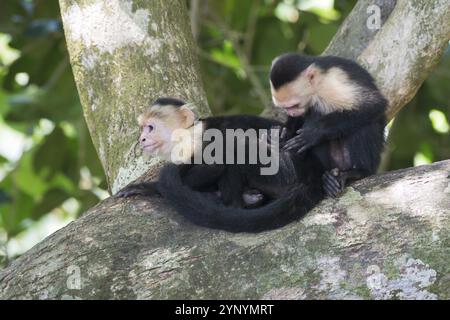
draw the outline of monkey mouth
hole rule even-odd
[[[158,142],[154,142],[152,143],[146,144],[141,146],[142,148],[145,152],[149,152],[150,153],[155,151],[160,145],[160,143]]]
[[[299,102],[298,104],[292,105],[288,107],[285,108],[286,113],[290,116],[297,116],[303,114],[303,107],[302,109]]]
[[[300,107],[300,106],[299,102],[298,104],[295,104],[285,108],[286,110],[287,111],[296,109]]]

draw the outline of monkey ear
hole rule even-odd
[[[138,125],[141,127],[143,126],[144,118],[145,120],[144,114],[143,116],[142,114],[138,116],[136,120],[137,120]]]
[[[314,65],[310,65],[305,71],[305,76],[306,78],[312,85],[315,84],[316,79],[318,74],[318,70],[317,69]]]
[[[185,128],[187,128],[191,127],[194,123],[195,119],[195,115],[193,111],[185,105],[184,105],[180,107],[180,111],[181,115],[185,118],[184,122]]]

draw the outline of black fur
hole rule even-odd
[[[296,79],[307,67],[313,63],[323,70],[327,70],[333,67],[341,68],[347,74],[349,78],[371,94],[367,99],[353,110],[337,111],[326,114],[320,114],[313,104],[305,115],[295,118],[289,117],[286,126],[291,138],[285,145],[285,150],[292,150],[302,153],[306,151],[313,154],[321,160],[325,174],[325,192],[331,196],[337,196],[336,190],[331,187],[330,181],[334,176],[342,191],[347,180],[359,179],[375,173],[379,165],[384,144],[384,130],[386,123],[385,115],[387,102],[376,86],[373,78],[366,70],[353,61],[334,56],[318,57],[303,56],[296,54],[287,54],[279,57],[272,67],[270,78],[275,89],[276,89]],[[334,175],[328,174],[331,169],[339,169],[340,174]]]
[[[294,187],[289,190],[279,198],[274,200],[263,206],[255,209],[244,209],[227,206],[214,200],[203,192],[196,191],[183,183],[178,167],[173,164],[168,164],[162,170],[157,185],[158,189],[161,194],[175,209],[179,213],[192,222],[198,225],[205,227],[224,230],[232,232],[259,232],[274,229],[285,225],[301,217],[316,205],[322,198],[320,187],[317,191],[305,184],[300,184]]]
[[[324,71],[334,67],[338,67],[345,71],[350,78],[352,80],[362,85],[362,86],[377,90],[373,77],[362,67],[355,62],[351,60],[335,56],[314,56],[300,55],[296,53],[287,53],[278,57],[271,68],[270,79],[274,88],[278,89],[282,86],[295,80],[300,74],[302,72],[313,63]]]
[[[294,80],[298,77],[300,73],[313,63],[313,57],[303,56],[303,59],[298,59],[298,54],[292,53],[288,53],[278,57],[274,63],[271,70],[270,77],[271,82],[274,88],[277,89],[286,84]]]
[[[185,102],[179,99],[168,97],[160,97],[162,98],[158,98],[153,104],[154,105],[172,105],[178,107],[179,107],[185,104]]]
[[[300,156],[283,153],[280,156],[280,164],[279,171],[276,175],[265,176],[260,174],[261,165],[257,164],[184,164],[180,165],[168,164],[162,169],[159,178],[156,182],[144,185],[131,185],[120,192],[118,196],[126,197],[137,194],[147,196],[157,193],[161,194],[179,213],[192,222],[202,226],[234,232],[258,232],[280,227],[302,216],[316,205],[323,197],[320,168],[314,155],[300,161]],[[283,125],[277,121],[249,115],[213,117],[202,120],[206,129],[214,128],[223,132],[225,137],[225,129],[268,129]],[[254,188],[263,193],[267,204],[254,209],[243,209],[242,195],[247,188]],[[218,191],[221,195],[221,201],[211,195]]]

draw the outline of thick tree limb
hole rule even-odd
[[[361,298],[450,299],[450,178],[450,160],[431,165],[408,169],[375,176],[359,182],[352,187],[339,200],[326,200],[303,219],[278,230],[255,235],[220,232],[194,226],[166,207],[161,199],[149,202],[139,199],[120,200],[110,199],[93,208],[81,218],[59,231],[18,259],[0,273],[0,298],[124,298],[182,299],[201,298],[286,298],[290,299]],[[80,287],[76,287],[73,270],[79,270]]]
[[[358,182],[337,200],[326,200],[303,219],[282,229],[256,235],[232,234],[195,227],[178,216],[159,199],[149,202],[138,199],[119,200],[108,199],[86,213],[83,217],[50,236],[0,272],[0,298],[334,298],[450,298],[450,179],[450,160],[431,165],[379,175]],[[208,113],[203,92],[199,83],[191,36],[186,36],[188,14],[178,1],[152,1],[148,2],[125,0],[60,0],[74,71],[84,108],[96,145],[114,189],[120,188],[134,176],[119,173],[141,172],[132,168],[145,168],[145,163],[131,164],[132,156],[123,158],[135,136],[133,118],[144,106],[147,101],[157,95],[181,92],[204,107],[201,112]],[[381,87],[391,102],[391,114],[409,99],[437,59],[448,38],[448,1],[399,1],[381,30],[375,35],[364,35],[361,42],[368,45],[348,45],[350,56],[357,53],[361,61],[366,62],[380,81],[388,81]],[[81,15],[83,29],[93,19],[107,24],[101,39],[76,27]],[[360,43],[344,33],[339,33],[330,50],[345,42]],[[359,21],[356,16],[363,6],[359,5],[347,22],[346,30],[352,30]],[[159,64],[169,71],[167,84],[164,72],[156,70],[155,76],[147,74]],[[151,60],[142,59],[142,54],[148,50]],[[144,36],[136,31],[135,26],[144,27]],[[111,24],[111,15],[117,25],[124,27],[124,31]],[[400,28],[402,18],[408,18],[406,26]],[[163,59],[168,56],[179,63],[170,63]],[[168,50],[162,51],[153,36]],[[153,33],[153,19],[158,31]],[[158,88],[146,95],[148,88]],[[186,81],[181,77],[191,72]],[[171,33],[183,34],[180,39]]]
[[[342,24],[323,54],[332,54],[351,59],[356,60],[370,43],[381,28],[386,22],[389,17],[396,6],[397,0],[359,0],[356,4],[352,11]],[[368,20],[372,15],[374,20]],[[379,28],[378,28],[377,23],[379,23]]]

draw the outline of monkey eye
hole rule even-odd
[[[150,132],[153,131],[154,127],[153,125],[148,125],[149,130]]]

